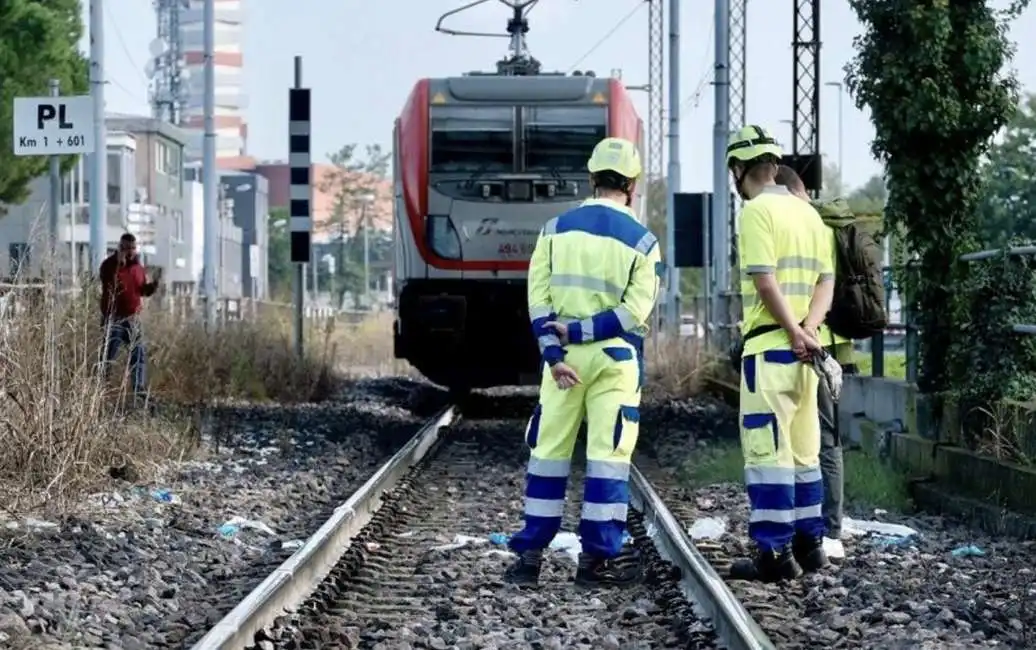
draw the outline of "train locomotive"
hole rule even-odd
[[[529,325],[526,282],[529,260],[541,227],[549,220],[592,196],[586,164],[594,145],[607,136],[623,137],[643,146],[643,124],[622,81],[599,78],[586,74],[541,73],[537,61],[515,46],[513,56],[498,63],[496,72],[417,81],[394,127],[394,281],[396,309],[394,328],[395,357],[406,360],[429,380],[461,393],[471,389],[538,382],[542,363]],[[635,210],[643,215],[643,198],[635,197]],[[512,20],[508,31],[522,25]]]

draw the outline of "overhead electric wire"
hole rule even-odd
[[[629,13],[622,18],[606,33],[567,70],[567,74],[571,72],[590,56],[613,35],[639,11],[648,3],[641,1]]]
[[[709,35],[707,39],[707,47],[702,66],[705,70],[696,84],[695,88],[689,96],[682,102],[681,110],[686,109],[689,105],[693,104],[692,109],[697,109],[700,104],[702,96],[710,81],[712,81],[714,73],[714,61],[710,61],[710,56],[715,40],[715,11],[713,11],[713,18],[710,22],[710,28]]]
[[[127,58],[147,85],[149,82],[140,65],[138,65],[136,60],[125,41],[117,20],[111,10],[109,2],[104,4],[105,13],[110,20],[117,40]]]

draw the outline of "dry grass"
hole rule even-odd
[[[0,491],[0,501],[7,512],[60,508],[82,491],[94,487],[111,473],[148,471],[158,461],[185,453],[191,447],[191,427],[140,416],[123,408],[120,399],[97,378],[101,334],[96,306],[79,299],[53,305],[42,299],[35,304],[23,304],[21,313],[4,315],[0,332]]]
[[[147,347],[149,399],[159,405],[162,416],[148,416],[144,409],[134,408],[130,394],[128,351],[121,352],[109,381],[101,380],[99,371],[103,338],[95,287],[87,287],[78,297],[30,295],[21,289],[7,290],[10,302],[19,305],[0,316],[0,520],[17,512],[61,512],[85,492],[102,487],[112,476],[145,481],[163,461],[192,455],[197,448],[199,407],[224,399],[271,400],[281,402],[317,401],[330,395],[335,375],[408,372],[393,359],[391,315],[383,315],[355,324],[337,320],[307,324],[305,353],[301,359],[294,351],[290,313],[276,308],[263,310],[250,320],[226,323],[211,333],[197,320],[174,316],[154,303],[144,307],[143,332]]]

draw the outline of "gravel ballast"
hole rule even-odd
[[[442,393],[405,380],[370,380],[352,386],[342,398],[318,406],[221,408],[211,427],[220,444],[195,461],[170,468],[151,485],[113,482],[107,493],[92,496],[76,516],[52,521],[0,520],[0,648],[82,648],[139,649],[188,647],[297,548],[444,400]],[[458,509],[448,528],[423,525],[421,517],[396,514],[363,549],[380,566],[394,550],[420,557],[424,582],[402,579],[402,588],[435,598],[436,609],[406,599],[388,607],[408,625],[379,629],[377,594],[353,595],[356,614],[346,619],[333,609],[334,647],[563,648],[712,647],[711,632],[659,581],[626,593],[586,596],[577,604],[569,578],[575,567],[562,552],[551,554],[540,593],[527,594],[498,583],[508,557],[484,541],[491,532],[512,532],[520,521],[523,467],[522,420],[483,422],[468,419],[457,428],[470,434],[455,449],[458,461],[424,484],[429,492],[446,493]],[[731,581],[731,588],[782,650],[804,648],[937,648],[1034,647],[1036,623],[1031,543],[991,537],[942,518],[875,512],[880,503],[849,515],[905,524],[921,533],[903,544],[858,537],[845,539],[846,563],[782,586]],[[679,468],[717,438],[736,439],[736,417],[726,406],[705,399],[644,405],[638,464],[686,528],[702,517],[724,518],[726,534],[698,545],[721,573],[732,559],[748,556],[746,499],[742,487],[718,484],[691,491],[681,485]],[[529,391],[499,391],[470,405],[468,418],[517,414],[532,407]],[[312,619],[283,620],[277,647],[289,647],[299,634],[313,641]],[[572,530],[578,511],[578,490],[570,495],[568,530]],[[483,540],[443,551],[460,534]],[[355,586],[360,573],[340,576],[342,587]],[[485,643],[464,645],[464,629]]]
[[[585,589],[574,586],[575,560],[561,548],[547,554],[540,585],[532,590],[503,583],[503,571],[514,558],[494,535],[513,531],[520,525],[527,453],[522,437],[526,420],[465,420],[446,434],[446,441],[436,455],[405,478],[328,578],[297,615],[284,617],[259,647],[293,650],[306,648],[396,650],[419,648],[471,650],[481,648],[524,650],[528,648],[601,650],[716,647],[714,637],[676,590],[670,566],[659,558],[636,516],[630,528],[649,568],[647,581],[631,589]],[[572,473],[565,529],[576,529],[582,483],[581,473]]]
[[[297,548],[376,468],[415,432],[424,419],[406,409],[418,394],[429,391],[402,380],[369,380],[350,387],[343,398],[325,404],[291,407],[263,406],[216,409],[211,427],[220,449],[208,448],[200,459],[168,468],[154,484],[145,486],[114,482],[106,493],[91,496],[81,512],[60,521],[18,520],[0,522],[0,647],[147,649],[188,647]]]
[[[791,583],[771,585],[734,581],[728,584],[781,650],[804,648],[973,648],[998,647],[1029,648],[1036,646],[1036,607],[1032,543],[992,537],[944,518],[885,513],[877,503],[865,509],[848,510],[851,517],[903,524],[918,531],[919,536],[897,543],[873,537],[848,537],[843,540],[848,558],[844,564]],[[715,443],[718,436],[736,440],[736,415],[724,405],[704,400],[651,405],[644,408],[639,465],[686,528],[704,516],[727,520],[727,532],[717,541],[699,541],[698,546],[720,571],[733,559],[750,556],[751,550],[747,537],[748,503],[742,486],[716,485],[692,491],[679,486],[677,469],[685,462],[694,462],[695,450]]]

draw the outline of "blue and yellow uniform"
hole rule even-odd
[[[797,323],[806,319],[817,283],[834,278],[831,234],[812,206],[791,194],[785,187],[770,184],[744,204],[740,218],[738,246],[743,308],[742,332],[745,339],[740,386],[741,441],[745,464],[745,479],[751,507],[749,534],[763,554],[785,555],[790,562],[792,538],[821,539],[825,528],[822,515],[823,487],[819,461],[820,439],[817,399],[818,377],[810,365],[800,361],[792,350],[788,333],[782,329],[758,296],[753,276],[772,273]],[[728,149],[728,161],[779,160],[782,154],[777,144],[761,128],[749,126],[741,130]]]
[[[526,440],[531,452],[527,478],[524,529],[510,539],[510,548],[519,554],[544,550],[560,529],[571,460],[578,431],[585,417],[587,424],[587,465],[579,533],[585,555],[604,561],[618,556],[623,546],[629,497],[628,486],[631,458],[639,433],[639,407],[644,376],[643,347],[649,316],[656,302],[663,268],[657,239],[626,205],[607,199],[589,199],[580,206],[546,223],[530,261],[528,295],[531,323],[545,362],[539,402],[527,426]],[[598,144],[588,166],[592,174],[608,169],[632,180],[640,175],[640,159],[632,142],[611,138]],[[570,389],[558,389],[549,367],[562,361],[576,372],[581,382]],[[554,330],[545,325],[551,321],[567,324],[566,345]]]

